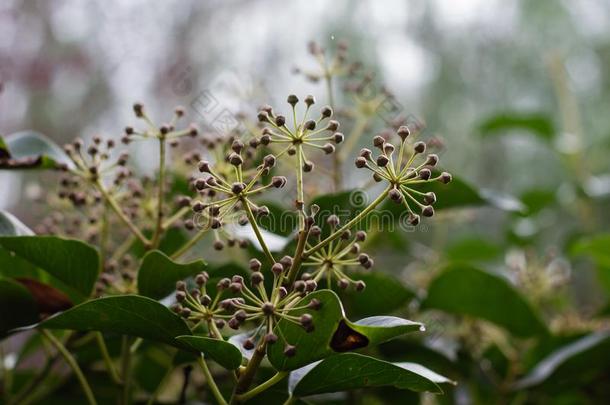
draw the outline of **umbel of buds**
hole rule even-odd
[[[396,131],[400,141],[398,150],[383,137],[378,135],[373,138],[373,146],[380,151],[375,159],[372,150],[365,148],[361,150],[355,161],[356,168],[365,168],[371,171],[375,181],[385,181],[389,184],[388,197],[397,204],[403,205],[409,214],[408,222],[413,225],[417,225],[420,220],[420,214],[425,217],[430,217],[434,215],[434,210],[433,206],[436,201],[436,195],[432,192],[419,189],[427,183],[436,182],[447,184],[453,179],[447,171],[435,174],[434,170],[440,160],[436,154],[429,154],[421,159],[426,150],[426,143],[419,141],[412,144],[408,143],[411,133],[408,127],[402,126]],[[418,165],[414,162],[418,160]]]
[[[364,282],[360,280],[355,280],[348,272],[349,270],[360,267],[364,270],[368,270],[372,268],[374,264],[373,259],[367,254],[361,252],[360,243],[366,240],[366,232],[360,230],[353,233],[347,229],[339,237],[337,242],[328,245],[313,253],[303,264],[315,268],[311,273],[304,273],[302,278],[305,282],[312,281],[316,282],[325,281],[329,289],[334,281],[340,289],[346,289],[350,286],[354,287],[356,291],[360,291],[364,290],[366,286]],[[333,214],[326,219],[327,224],[334,233],[340,225],[340,220],[338,216]],[[309,236],[317,242],[321,241],[322,230],[319,226],[315,225],[310,230]]]
[[[331,107],[327,106],[321,108],[317,119],[307,119],[311,108],[315,103],[314,96],[308,96],[304,99],[305,111],[301,118],[297,119],[296,107],[300,99],[295,95],[289,95],[286,102],[291,106],[293,119],[289,124],[285,116],[275,113],[272,107],[264,105],[258,115],[259,121],[265,124],[260,137],[253,145],[277,145],[282,148],[278,151],[278,155],[286,154],[291,155],[296,155],[304,172],[311,172],[314,168],[314,164],[307,157],[306,150],[317,149],[327,154],[335,153],[335,145],[340,144],[344,139],[343,133],[337,132],[339,128],[339,123],[331,118],[333,114]]]

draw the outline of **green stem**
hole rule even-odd
[[[152,239],[151,244],[153,248],[157,248],[163,231],[163,213],[164,191],[165,167],[166,141],[164,135],[161,135],[159,139],[159,175],[158,184],[157,207],[157,217],[155,229]]]
[[[290,395],[283,404],[284,405],[289,405],[293,404],[296,400],[292,395]]]
[[[175,260],[181,257],[196,244],[206,233],[206,232],[210,229],[206,227],[198,232],[188,241],[181,247],[175,252],[171,255],[171,258]]]
[[[273,256],[263,238],[250,206],[247,198],[242,197],[242,203],[246,212],[247,217],[263,251],[267,257],[271,262],[271,263],[275,263],[275,260]]]
[[[131,231],[146,247],[150,247],[150,243],[148,240],[141,232],[131,221],[124,213],[121,208],[116,201],[108,192],[99,180],[94,183],[95,185],[113,210],[121,220]]]
[[[298,239],[294,257],[294,261],[291,267],[287,276],[288,285],[292,285],[296,278],[300,269],[303,257],[304,250],[306,245],[308,233],[308,229],[304,229],[299,232],[299,237]]]
[[[320,242],[316,245],[309,249],[304,252],[304,256],[306,257],[329,244],[330,243],[341,236],[346,230],[348,230],[368,215],[372,211],[386,198],[388,194],[392,187],[388,187],[368,206],[351,220],[324,240]]]
[[[207,382],[215,398],[219,404],[223,405],[227,405],[227,403],[216,384],[214,379],[204,358],[202,354],[198,359],[198,361],[202,369],[205,376]]]
[[[121,351],[122,363],[121,367],[122,373],[123,388],[121,404],[124,405],[128,405],[131,401],[130,393],[131,377],[131,361],[130,338],[127,336],[123,336],[122,349]]]
[[[269,379],[251,390],[243,394],[237,396],[237,399],[241,401],[246,401],[263,392],[274,385],[279,382],[287,376],[289,372],[283,371],[279,371]]]
[[[58,351],[65,360],[72,370],[76,376],[87,399],[87,402],[91,405],[97,405],[95,398],[91,389],[83,373],[78,364],[74,358],[60,341],[50,332],[44,329],[40,329],[42,334]]]
[[[237,404],[241,402],[238,398],[238,396],[245,393],[248,389],[251,384],[254,377],[262,361],[265,356],[266,349],[266,345],[263,343],[262,345],[257,347],[247,365],[246,368],[239,378],[239,379],[233,393],[230,404],[233,405]]]
[[[95,334],[98,346],[104,360],[105,365],[110,376],[113,382],[117,384],[122,384],[121,379],[114,365],[110,356],[102,334],[101,332],[94,332]]]

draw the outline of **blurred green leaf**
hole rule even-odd
[[[506,112],[493,115],[482,121],[479,125],[479,132],[482,137],[487,137],[503,135],[512,131],[520,131],[528,132],[546,141],[552,140],[556,133],[554,126],[552,122],[547,115],[539,113]]]
[[[536,188],[535,189],[531,189],[521,194],[520,199],[523,204],[527,207],[527,214],[530,215],[535,214],[539,212],[543,209],[550,206],[556,202],[556,190],[547,190]]]
[[[223,367],[230,370],[238,369],[241,364],[242,358],[242,354],[240,350],[232,344],[223,340],[216,339],[205,337],[188,335],[190,336],[178,336],[177,340],[190,346],[194,349],[204,354],[205,357],[208,357],[215,361]]]
[[[401,280],[388,274],[377,271],[370,272],[362,272],[352,275],[356,279],[366,282],[366,288],[360,292],[354,290],[350,290],[340,293],[341,298],[345,306],[350,310],[350,314],[358,316],[369,316],[382,313],[389,313],[401,307],[415,296],[415,292],[403,285]]]
[[[514,385],[515,390],[525,389],[548,382],[554,386],[573,383],[582,378],[608,369],[608,358],[610,358],[610,332],[605,331],[594,333],[577,340],[555,351],[543,360],[523,378]]]
[[[162,252],[155,250],[146,254],[142,260],[138,273],[138,290],[140,294],[151,298],[158,299],[164,298],[175,290],[176,282],[199,273],[205,268],[206,264],[203,260],[198,260],[188,263],[183,264],[177,263],[172,260]]]
[[[38,321],[38,309],[35,300],[27,289],[16,281],[0,277],[0,338],[4,337],[11,330],[20,327],[32,324]]]
[[[598,264],[607,268],[610,268],[610,234],[606,233],[590,236],[586,236],[577,241],[571,246],[570,251],[571,255],[588,255]]]
[[[548,333],[546,326],[531,306],[519,292],[504,279],[468,265],[458,265],[449,265],[439,276],[433,280],[428,290],[428,295],[422,304],[422,308],[429,309],[438,309],[454,314],[471,316],[489,321],[503,327],[511,333],[519,337],[530,337],[538,335],[544,335]]]
[[[453,261],[488,261],[493,260],[502,254],[502,248],[486,239],[475,237],[471,237],[458,240],[447,247],[446,252],[447,258]]]
[[[23,131],[6,136],[3,140],[0,136],[0,169],[48,169],[57,168],[59,164],[64,164],[72,167],[73,163],[60,147],[47,137],[39,133],[32,131]]]
[[[100,259],[97,249],[81,241],[72,239],[65,239],[53,236],[20,236],[10,237],[2,236],[0,240],[0,246],[13,253],[20,258],[38,267],[58,279],[74,292],[80,295],[81,300],[89,296],[92,291],[100,270]],[[7,262],[2,265],[11,265]]]
[[[308,332],[301,326],[285,320],[280,320],[275,329],[276,335],[284,337],[268,348],[268,356],[271,363],[279,370],[292,370],[328,356],[334,353],[350,351],[373,346],[406,333],[422,330],[422,324],[390,316],[382,316],[366,318],[356,322],[351,322],[345,318],[341,302],[335,293],[330,290],[319,290],[303,298],[296,306],[305,306],[315,298],[322,304],[317,311],[308,308],[292,311],[290,315],[299,316],[307,312],[313,316],[313,330]],[[296,347],[296,354],[290,358],[283,353],[287,343]]]
[[[355,353],[346,353],[332,356],[326,359],[294,371],[290,374],[289,383],[289,390],[293,396],[299,397],[325,393],[351,390],[355,389],[388,386],[420,392],[443,393],[438,384],[452,382],[446,378],[418,364],[412,363],[392,363]]]
[[[18,236],[33,235],[34,233],[24,224],[20,220],[10,213],[4,210],[0,210],[0,236]]]
[[[76,306],[60,314],[54,316],[40,323],[40,327],[51,329],[66,329],[82,331],[95,330],[139,337],[164,343],[180,348],[192,351],[191,347],[176,340],[176,336],[189,335],[190,330],[183,320],[157,301],[146,297],[134,295],[104,297],[89,301]]]

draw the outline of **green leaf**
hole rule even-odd
[[[97,250],[93,247],[83,242],[72,239],[64,239],[53,236],[17,236],[13,237],[0,237],[0,246],[43,270],[56,278],[84,298],[90,295],[98,276],[100,269],[100,259]]]
[[[398,309],[415,296],[415,293],[404,285],[400,280],[388,274],[377,271],[362,273],[353,276],[357,279],[366,282],[366,287],[363,291],[359,292],[352,290],[347,290],[341,294],[342,301],[351,314],[362,316],[369,316],[382,313],[388,313]]]
[[[33,131],[23,131],[6,136],[0,143],[0,169],[29,169],[33,168],[46,169],[57,168],[59,164],[63,164],[73,167],[73,163],[60,147],[44,135]]]
[[[345,318],[343,309],[340,301],[336,294],[330,290],[320,290],[306,296],[296,306],[305,306],[314,298],[320,301],[321,307],[317,311],[309,309],[301,309],[290,312],[291,315],[299,316],[305,313],[312,314],[314,330],[307,332],[300,325],[281,319],[275,329],[275,333],[283,338],[268,348],[268,357],[273,366],[279,370],[292,370],[321,359],[338,352],[345,352],[370,347],[407,333],[421,330],[422,324],[394,317],[376,317],[366,318],[356,322],[352,322]],[[287,343],[296,347],[296,354],[292,357],[288,357],[283,353]]]
[[[575,256],[580,255],[589,255],[597,264],[606,268],[610,268],[610,234],[604,233],[583,238],[574,243],[570,249],[570,253]]]
[[[550,206],[556,203],[556,198],[557,190],[548,190],[535,188],[526,191],[521,194],[520,199],[527,208],[528,215],[532,215],[539,212],[545,208]]]
[[[138,289],[140,294],[155,299],[160,299],[165,297],[172,293],[175,289],[176,282],[199,273],[207,266],[203,260],[197,260],[189,263],[181,264],[175,262],[162,252],[155,250],[147,253],[143,259],[138,272]]]
[[[241,365],[242,359],[242,354],[240,350],[232,344],[223,340],[222,340],[199,336],[178,336],[177,340],[186,344],[210,358],[225,368],[231,370],[237,369]]]
[[[422,304],[422,308],[429,309],[438,309],[454,314],[471,316],[484,319],[503,327],[511,333],[520,337],[529,337],[548,333],[547,328],[538,315],[520,293],[504,279],[468,265],[451,265],[432,281],[428,291],[428,295]]]
[[[508,133],[510,131],[523,131],[528,132],[546,141],[552,140],[556,133],[554,126],[546,114],[537,113],[506,112],[491,116],[483,121],[479,126],[479,132],[481,136],[486,137],[501,135]]]
[[[12,280],[4,278],[0,278],[0,338],[5,336],[11,330],[20,327],[32,324],[38,321],[38,310],[34,299],[27,289],[20,284]]]
[[[589,375],[597,370],[607,369],[608,364],[607,360],[610,356],[610,332],[604,331],[591,334],[577,340],[553,352],[541,361],[523,378],[516,383],[513,388],[516,390],[520,390],[543,384],[547,382],[556,386],[566,383],[572,383],[584,374]]]
[[[484,238],[473,237],[461,239],[447,247],[446,252],[448,259],[455,261],[489,261],[497,258],[502,254],[502,250],[499,246]]]
[[[412,363],[392,363],[355,353],[344,353],[346,354],[335,355],[319,362],[306,366],[291,373],[289,380],[289,391],[294,396],[298,397],[364,388],[391,386],[400,389],[424,392],[443,393],[437,383],[453,383],[446,378],[418,364]]]
[[[18,219],[10,213],[4,210],[0,210],[0,236],[16,236],[33,235],[34,233],[24,224]]]
[[[42,322],[39,327],[51,329],[68,329],[82,331],[94,330],[138,337],[168,344],[180,348],[192,351],[191,347],[176,340],[177,336],[190,335],[190,330],[183,320],[157,301],[146,297],[133,295],[103,297],[83,303]]]

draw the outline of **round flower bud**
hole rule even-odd
[[[397,131],[398,136],[404,141],[410,134],[410,131],[408,127],[406,126],[400,126],[398,130]]]
[[[327,154],[332,154],[335,150],[335,146],[329,143],[326,143],[323,147],[324,152]]]
[[[310,326],[313,322],[313,318],[311,314],[306,314],[308,313],[301,315],[299,320],[302,326],[307,327],[305,326]]]
[[[426,149],[426,145],[424,142],[420,141],[418,142],[416,142],[413,146],[415,152],[418,153],[424,153]]]
[[[439,159],[438,155],[434,154],[431,154],[427,156],[427,161],[426,159],[425,165],[431,166],[435,166],[438,163]]]
[[[278,336],[273,333],[269,333],[265,335],[264,339],[267,344],[273,344],[277,342],[278,338]]]
[[[299,100],[297,96],[293,94],[292,94],[287,97],[287,101],[290,105],[294,107],[298,102]]]
[[[422,210],[422,215],[426,217],[432,217],[434,214],[434,210],[432,206],[428,205],[429,206],[425,206]]]
[[[337,283],[338,287],[343,290],[347,289],[349,285],[349,281],[347,279],[343,278],[342,278],[337,281]]]
[[[257,116],[259,122],[269,122],[269,114],[265,111],[260,111]]]
[[[236,182],[232,184],[231,190],[233,193],[234,194],[239,194],[245,189],[246,185],[244,183],[238,182]]]
[[[254,287],[264,281],[264,277],[262,273],[257,271],[257,272],[252,273],[251,278],[251,282]]]
[[[439,181],[444,184],[447,184],[452,181],[452,176],[451,174],[447,172],[443,172],[439,177]]]
[[[287,181],[286,177],[284,176],[273,176],[271,181],[272,185],[276,188],[282,188],[286,185]]]
[[[357,231],[355,235],[356,240],[361,242],[365,240],[367,235],[365,231],[359,230],[361,231]]]
[[[271,268],[271,271],[278,276],[283,272],[284,268],[281,263],[274,263]]]
[[[304,100],[304,101],[308,108],[309,107],[314,104],[315,104],[315,100],[314,96],[310,95],[308,95]]]
[[[294,357],[296,354],[296,347],[292,345],[287,344],[285,347],[284,352],[283,352],[286,357]]]
[[[302,167],[304,172],[310,172],[313,170],[314,166],[313,162],[309,161],[305,161]]]
[[[283,267],[284,271],[285,270],[289,269],[292,266],[293,262],[293,258],[290,256],[287,255],[281,258],[279,262]]]
[[[213,247],[215,250],[219,251],[223,249],[224,247],[224,243],[222,241],[218,240],[214,242]]]
[[[385,140],[382,136],[378,135],[373,138],[373,145],[376,147],[380,148],[384,145],[385,141]]]
[[[436,201],[436,196],[434,192],[429,192],[424,194],[424,202],[425,200],[426,204],[431,205],[435,203]]]
[[[333,142],[334,140],[335,144],[339,144],[343,142],[344,140],[344,134],[339,132],[336,132],[333,136]]]
[[[244,148],[244,144],[240,140],[236,139],[232,142],[231,148],[234,152],[239,154],[243,149]]]
[[[389,194],[388,194],[391,200],[397,203],[401,203],[403,199],[402,193],[398,190],[394,188],[390,190]]]
[[[389,158],[384,155],[380,155],[377,159],[376,164],[377,162],[377,166],[382,167],[386,167],[389,162]]]
[[[312,131],[314,130],[316,126],[316,122],[313,120],[309,120],[304,123],[304,128],[308,130]]]
[[[285,125],[286,119],[284,116],[280,115],[278,115],[275,120],[275,124],[279,127],[283,127]]]
[[[250,350],[254,349],[255,345],[251,338],[249,338],[245,340],[242,345],[244,349],[249,350]]]
[[[360,280],[355,283],[355,287],[356,291],[360,292],[364,290],[366,288],[366,284],[361,280]]]
[[[309,308],[317,311],[318,310],[321,308],[322,304],[318,299],[314,298],[307,304],[308,308]]]
[[[243,158],[238,154],[234,152],[232,152],[229,156],[229,161],[232,165],[237,166],[241,166],[239,165],[243,164]]]
[[[265,315],[271,315],[273,314],[275,310],[275,306],[270,302],[265,302],[261,307],[261,309]]]
[[[338,216],[333,214],[328,217],[327,222],[333,228],[338,226],[340,222],[340,220]]]
[[[419,215],[412,213],[410,213],[408,219],[408,223],[413,226],[417,226],[419,224],[420,220],[420,219]]]
[[[207,187],[207,183],[205,179],[201,178],[199,178],[195,180],[194,185],[196,189],[200,191],[205,189]]]
[[[330,120],[327,125],[326,130],[333,131],[337,131],[340,125],[338,121],[332,120]]]
[[[275,156],[271,154],[265,156],[263,161],[264,163],[264,167],[267,168],[271,168],[275,166],[276,160]]]
[[[262,265],[260,261],[258,259],[254,258],[251,258],[249,262],[249,267],[252,271],[256,272],[260,270]]]
[[[320,110],[321,116],[324,118],[328,118],[332,116],[333,115],[333,111],[331,107],[329,106],[325,106]]]
[[[363,148],[362,150],[361,148],[359,155],[367,160],[371,160],[372,158],[372,152],[371,150],[367,148]]]
[[[203,211],[206,207],[206,206],[207,205],[200,201],[197,201],[193,204],[192,209],[195,212],[199,212]]]
[[[431,171],[429,170],[430,169],[424,168],[419,171],[419,178],[423,180],[426,180],[430,179],[431,175]]]

